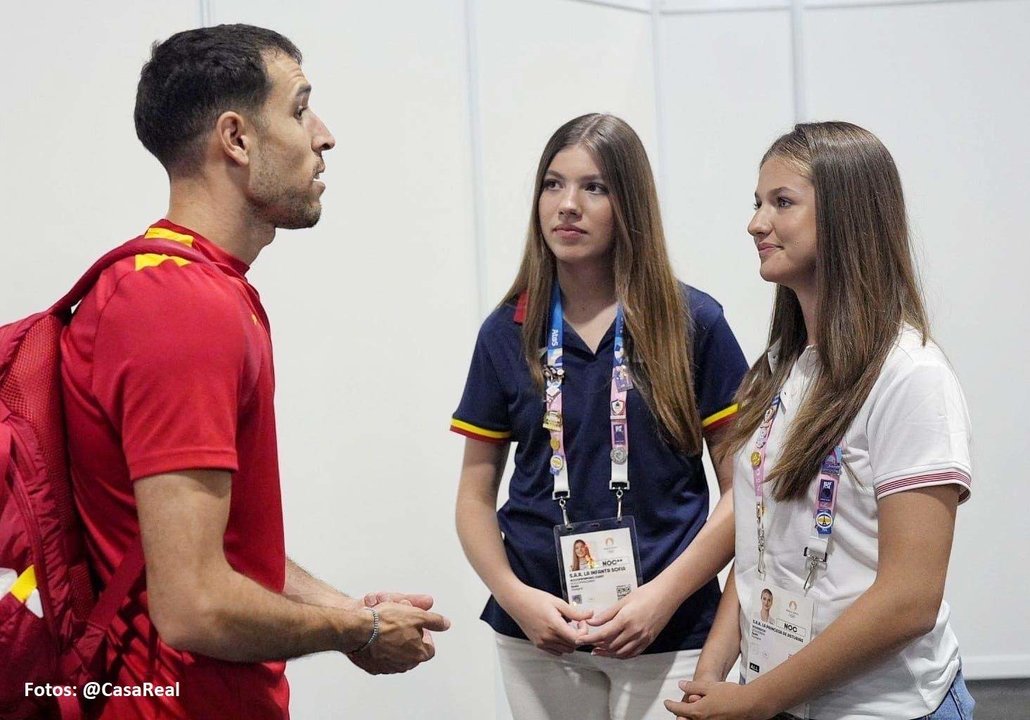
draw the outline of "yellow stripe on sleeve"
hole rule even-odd
[[[20,602],[24,603],[31,593],[37,588],[37,582],[34,570],[34,566],[30,565],[17,579],[11,587],[9,592]]]
[[[192,236],[176,232],[166,228],[158,227],[150,227],[144,235],[145,239],[163,239],[178,242],[186,245],[192,247],[195,238]]]
[[[737,413],[739,408],[739,405],[735,403],[720,411],[702,420],[702,428],[706,428]]]
[[[135,255],[135,269],[139,271],[145,268],[157,266],[167,260],[171,260],[181,267],[190,263],[190,261],[184,258],[161,254],[152,253],[148,254]]]
[[[509,439],[511,435],[511,431],[498,431],[482,428],[452,417],[451,424],[451,428],[455,430],[463,431],[484,437],[499,440]]]

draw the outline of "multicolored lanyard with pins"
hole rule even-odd
[[[570,524],[566,506],[570,493],[568,477],[568,464],[564,446],[562,385],[564,376],[563,359],[563,315],[559,285],[555,281],[552,292],[551,321],[547,344],[547,362],[544,369],[545,381],[545,411],[543,425],[550,433],[552,454],[550,462],[550,471],[554,479],[553,498],[558,501],[566,525]],[[617,519],[622,519],[622,496],[629,489],[628,466],[628,419],[627,392],[634,387],[626,361],[624,342],[624,314],[620,304],[616,312],[612,376],[610,396],[611,468],[610,490],[614,490],[617,501]]]
[[[827,564],[829,544],[835,515],[836,496],[840,478],[843,451],[841,442],[834,449],[822,462],[818,479],[819,487],[814,518],[814,532],[803,552],[806,561],[807,573],[804,587],[806,591],[811,587],[816,570]],[[781,401],[778,393],[767,410],[760,426],[754,449],[750,456],[756,500],[756,514],[758,545],[758,572],[764,576],[766,541],[764,527],[764,492],[766,447]]]

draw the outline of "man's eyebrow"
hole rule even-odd
[[[299,87],[296,92],[295,97],[300,97],[311,93],[312,87],[310,84],[304,84]]]

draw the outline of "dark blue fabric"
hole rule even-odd
[[[521,347],[521,326],[514,321],[515,305],[505,305],[492,312],[480,329],[463,397],[453,417],[478,427],[498,431],[510,431],[515,447],[515,468],[509,484],[509,499],[497,513],[506,551],[514,574],[527,584],[561,597],[559,570],[552,528],[561,521],[560,509],[552,497],[549,434],[542,426],[543,396],[533,386]],[[688,456],[673,450],[662,438],[653,416],[637,390],[628,394],[630,488],[623,501],[623,513],[635,516],[644,582],[650,581],[682,553],[704,524],[709,510],[708,488],[700,456]],[[610,489],[610,432],[609,409],[614,327],[609,329],[594,355],[566,322],[564,350],[565,376],[563,387],[565,438],[571,494],[568,511],[572,522],[615,516],[615,499]],[[748,366],[718,303],[704,292],[682,285],[692,320],[695,389],[700,417],[705,418],[728,407]],[[721,593],[714,578],[682,605],[646,653],[701,648],[712,622]],[[518,638],[526,638],[515,622],[491,597],[481,617],[499,633]]]

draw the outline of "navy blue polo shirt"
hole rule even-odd
[[[462,399],[452,419],[451,430],[480,441],[515,443],[514,470],[509,486],[509,499],[497,513],[506,553],[514,573],[524,583],[561,597],[560,574],[552,528],[562,521],[560,508],[552,496],[550,432],[543,428],[544,396],[534,386],[521,348],[521,313],[514,303],[494,310],[480,329]],[[706,522],[710,497],[701,458],[676,451],[664,440],[655,419],[638,391],[632,389],[627,396],[629,431],[629,476],[631,487],[623,499],[623,512],[635,517],[644,582],[649,582],[681,554]],[[570,487],[569,516],[572,522],[615,516],[617,502],[608,487],[611,474],[610,389],[614,334],[614,322],[594,354],[567,323],[564,324],[563,425]],[[730,418],[736,410],[732,399],[747,369],[741,349],[725,319],[721,305],[705,292],[680,284],[689,308],[693,346],[693,372],[698,410],[706,434]],[[686,600],[645,653],[701,648],[713,621],[721,593],[715,578]],[[498,632],[511,637],[526,638],[516,623],[491,596],[481,617]]]

